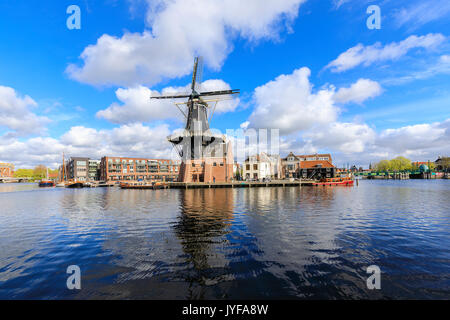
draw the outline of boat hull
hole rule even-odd
[[[319,182],[313,183],[313,186],[347,186],[351,186],[355,183],[354,182],[353,180],[348,180],[348,181],[330,182]]]
[[[42,181],[40,182],[39,183],[39,187],[54,187],[55,185],[55,183],[51,181]]]
[[[77,183],[72,183],[65,186],[68,188],[83,188],[84,186],[84,184],[80,182],[75,182]]]

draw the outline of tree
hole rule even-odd
[[[19,178],[32,177],[33,175],[33,169],[19,169],[14,172],[14,176],[15,178]]]
[[[391,160],[382,160],[376,164],[375,165],[375,170],[379,172],[388,171],[400,171],[411,170],[412,168],[411,162],[409,159],[400,156]]]
[[[440,166],[442,166],[442,169],[446,171],[449,169],[450,169],[450,157],[442,157],[440,161]]]
[[[411,170],[412,166],[411,165],[411,160],[401,156],[391,160],[390,162],[391,164],[391,168],[389,168],[393,171],[400,171]]]
[[[375,169],[375,170],[379,172],[384,172],[389,170],[389,168],[390,164],[388,160],[382,160],[374,165]]]
[[[45,178],[47,173],[47,167],[43,165],[37,165],[33,170],[33,178],[36,180],[41,179],[41,180]]]

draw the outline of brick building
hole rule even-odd
[[[179,174],[180,161],[161,159],[135,158],[121,157],[103,157],[100,162],[100,181],[136,181],[140,180],[149,181],[176,181]]]
[[[180,174],[178,178],[178,182],[205,182],[209,183],[214,182],[222,182],[231,181],[233,178],[234,166],[234,162],[232,150],[230,142],[224,142],[216,145],[212,148],[207,148],[202,157],[194,159],[184,159],[180,168]]]
[[[10,163],[0,163],[0,177],[5,178],[9,178],[13,177],[14,173],[14,165]]]

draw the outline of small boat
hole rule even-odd
[[[163,182],[157,181],[159,182],[153,182],[153,188],[154,190],[159,189],[163,189],[167,187],[167,184]]]
[[[340,185],[349,186],[353,185],[354,182],[352,178],[348,177],[338,177],[334,178],[328,178],[322,179],[318,182],[314,182],[313,185],[314,186],[327,186]]]
[[[159,182],[121,182],[120,184],[120,188],[125,189],[155,189],[153,190],[159,189],[163,189],[167,187],[168,186],[166,183],[157,181]]]
[[[55,185],[54,181],[48,179],[48,167],[47,169],[46,178],[45,180],[41,180],[39,183],[39,187],[55,187]]]
[[[66,181],[65,187],[70,188],[82,188],[84,187],[84,183],[79,181],[68,181],[67,183]]]
[[[55,187],[55,183],[53,181],[49,180],[41,180],[39,183],[39,187]]]

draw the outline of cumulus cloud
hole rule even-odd
[[[111,122],[121,124],[139,122],[146,122],[169,119],[183,120],[183,116],[176,108],[173,100],[165,99],[150,99],[151,96],[170,95],[180,93],[190,94],[190,84],[182,87],[169,87],[165,88],[160,92],[148,88],[144,86],[139,86],[131,88],[120,88],[116,90],[116,97],[121,103],[113,103],[107,108],[97,112],[97,117],[106,119]],[[204,81],[201,85],[201,91],[227,90],[232,88],[224,80],[215,79]],[[218,102],[216,106],[215,113],[222,113],[234,111],[239,103],[238,97],[230,97],[230,99]],[[214,108],[214,102],[209,102],[210,107]],[[218,98],[214,96],[210,96],[207,100]],[[184,102],[186,99],[179,100],[176,102]],[[220,98],[227,98],[221,95]],[[181,104],[180,108],[185,108]]]
[[[302,130],[306,130],[316,125],[327,124],[336,120],[339,110],[334,104],[333,98],[334,92],[334,88],[326,88],[313,93],[313,87],[309,80],[310,72],[309,68],[303,67],[288,75],[280,75],[276,79],[256,88],[254,94],[255,109],[249,118],[249,127],[264,128],[271,128],[280,129],[280,134],[287,134]]]
[[[282,75],[271,81],[255,89],[253,98],[255,106],[253,111],[248,120],[240,125],[243,130],[255,128],[272,128],[280,130],[280,140],[279,144],[281,154],[286,154],[291,151],[298,153],[332,152],[337,161],[354,163],[358,165],[367,165],[383,158],[392,158],[399,155],[407,156],[414,160],[420,160],[426,157],[432,158],[440,154],[444,154],[450,150],[450,119],[437,123],[416,125],[384,130],[379,132],[365,123],[340,121],[338,117],[342,110],[336,105],[352,102],[361,103],[382,93],[382,88],[377,82],[367,79],[359,79],[348,87],[341,88],[337,90],[331,84],[315,92],[309,80],[310,72],[308,68],[301,68],[288,75]],[[247,149],[253,150],[250,145]]]
[[[376,136],[375,131],[366,124],[334,122],[325,127],[316,128],[305,134],[304,137],[308,144],[313,145],[320,149],[330,149],[345,153],[359,153],[364,151],[366,147],[374,142]]]
[[[14,134],[21,135],[35,134],[44,131],[44,125],[49,122],[48,118],[39,116],[31,111],[33,108],[37,107],[37,103],[30,97],[28,95],[21,97],[12,87],[0,86],[0,128],[3,127],[14,131]]]
[[[366,100],[370,98],[376,97],[382,93],[382,89],[378,82],[367,79],[360,79],[354,83],[348,88],[341,88],[334,94],[333,98],[335,102],[340,103],[345,103],[354,102],[360,104]]]
[[[162,0],[149,3],[147,15],[147,29],[140,33],[125,33],[121,38],[105,34],[98,39],[96,44],[90,45],[81,53],[82,65],[70,64],[65,71],[70,77],[81,82],[96,85],[106,85],[135,86],[140,84],[153,85],[165,78],[173,78],[186,75],[190,72],[194,55],[202,55],[209,67],[219,69],[227,56],[232,50],[232,39],[237,36],[253,41],[277,38],[280,31],[297,16],[299,6],[306,0],[268,0],[262,6],[260,0],[249,0],[245,1],[235,0],[220,1],[200,0]]]
[[[80,126],[73,127],[58,139],[47,137],[42,137],[32,138],[25,140],[20,140],[16,138],[10,138],[2,139],[0,146],[0,156],[3,161],[12,162],[18,167],[32,167],[39,164],[44,164],[55,168],[60,164],[62,152],[69,156],[84,156],[99,160],[103,156],[121,156],[167,158],[175,158],[176,154],[172,152],[172,148],[170,144],[166,139],[170,132],[168,125],[165,124],[153,127],[146,126],[141,124],[130,124],[107,130],[101,130]]]
[[[402,127],[395,129],[387,129],[381,132],[376,142],[377,146],[389,152],[394,153],[418,155],[432,153],[436,156],[436,152],[447,153],[450,149],[450,118],[442,122],[436,122],[429,124],[420,124]]]
[[[287,154],[291,151],[297,154],[306,154],[326,151],[333,154],[334,163],[339,166],[346,164],[368,167],[369,163],[373,164],[383,159],[390,159],[400,156],[404,156],[414,161],[433,161],[440,155],[447,156],[450,149],[450,118],[441,122],[417,124],[393,129],[388,129],[378,132],[364,123],[353,123],[335,122],[323,127],[318,127],[305,131],[301,135],[293,137],[280,137],[280,154]]]
[[[417,48],[431,49],[435,48],[440,44],[444,42],[445,38],[442,34],[433,34],[432,33],[422,36],[412,35],[405,39],[399,42],[392,42],[383,46],[380,42],[374,44],[369,46],[364,46],[362,43],[357,45],[340,54],[338,58],[329,63],[325,68],[330,68],[332,72],[342,72],[351,69],[360,65],[368,66],[374,63],[398,59],[406,54],[412,49]]]

